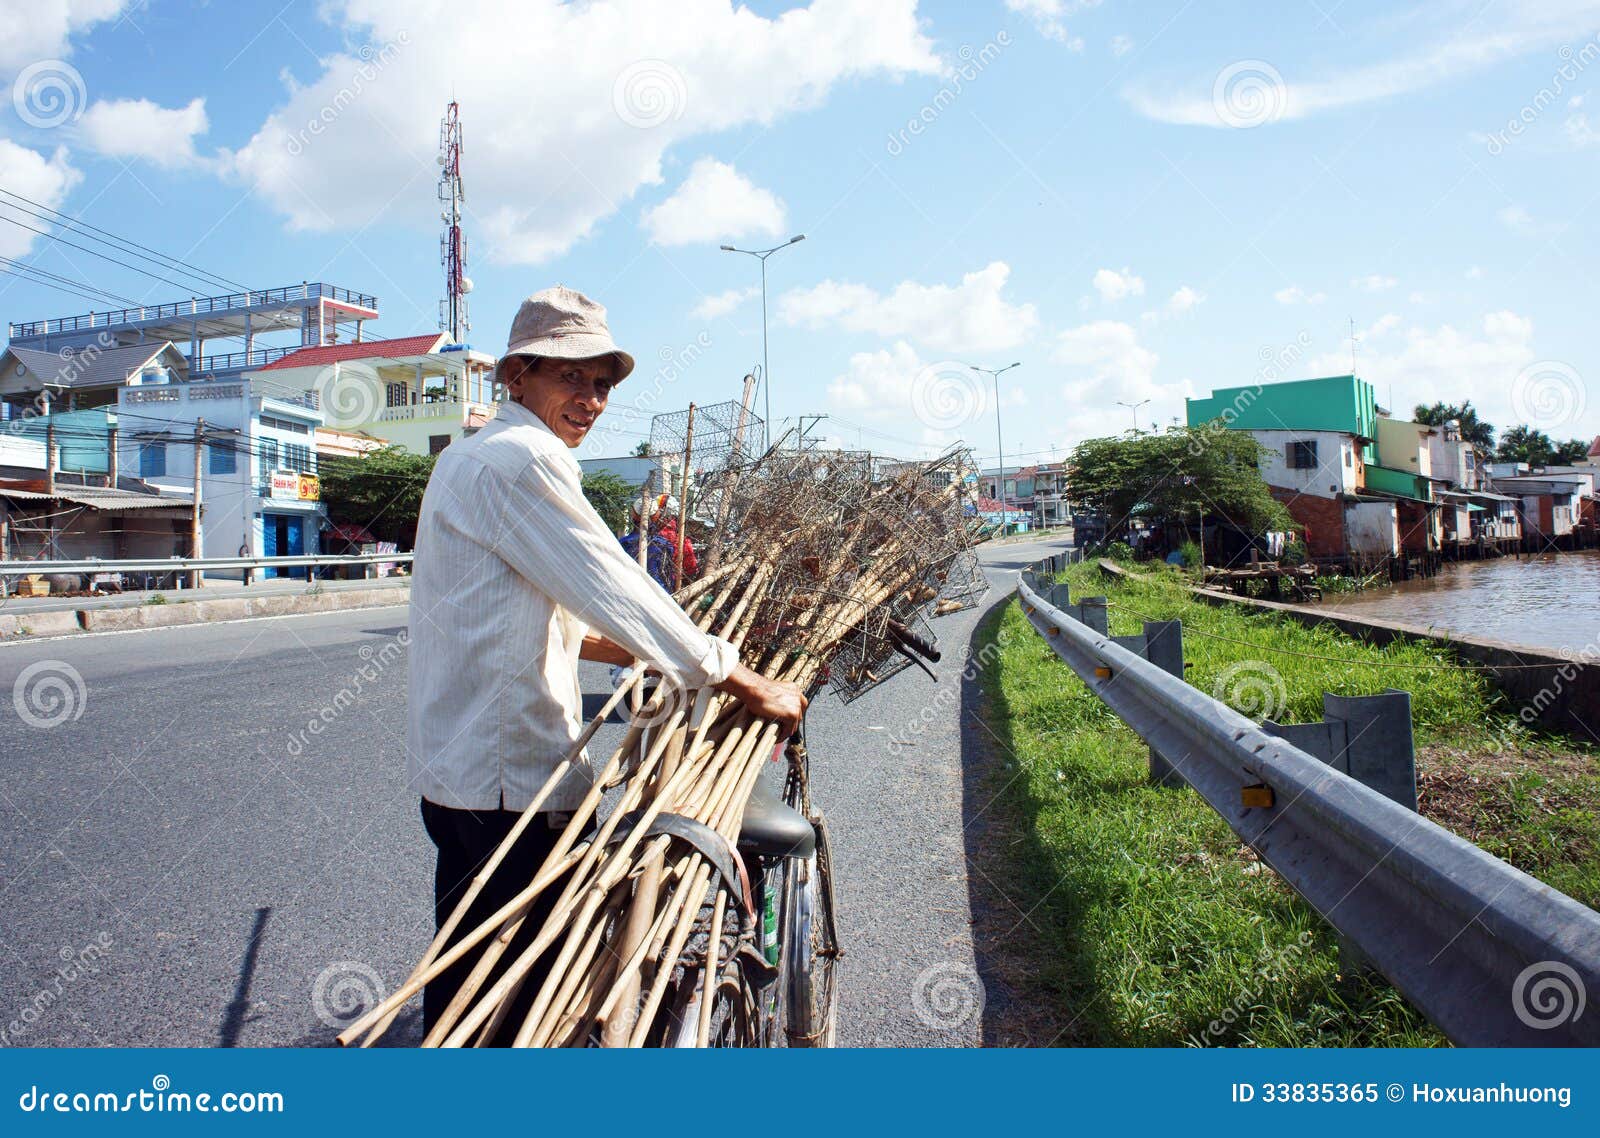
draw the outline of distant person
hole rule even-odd
[[[679,586],[677,570],[677,548],[679,537],[678,501],[671,494],[662,494],[642,501],[635,500],[631,510],[632,530],[620,539],[622,546],[629,556],[637,561],[641,529],[641,507],[648,508],[651,514],[648,525],[649,535],[646,556],[646,568],[649,575],[668,592],[675,592]],[[684,538],[682,568],[684,581],[692,579],[698,572],[698,562],[693,543]]]

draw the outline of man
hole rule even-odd
[[[626,554],[637,561],[638,545],[642,534],[649,534],[646,548],[646,569],[650,576],[669,592],[674,592],[681,585],[677,578],[678,506],[676,498],[669,494],[661,494],[642,502],[635,500],[630,511],[635,529],[619,539]],[[692,579],[698,573],[698,560],[692,541],[685,538],[683,545],[682,566],[684,581]],[[648,524],[641,521],[641,507],[651,512]]]
[[[409,781],[421,793],[423,822],[438,851],[435,878],[435,923],[445,923],[480,865],[489,857],[580,734],[582,699],[575,669],[579,658],[626,665],[639,658],[688,688],[712,686],[741,700],[754,713],[792,731],[807,703],[796,686],[766,679],[740,663],[733,645],[700,631],[668,594],[629,557],[581,492],[581,469],[572,454],[605,410],[612,388],[631,372],[635,361],[610,338],[604,308],[574,290],[558,287],[534,294],[520,306],[497,374],[507,396],[490,424],[442,452],[425,492],[418,529],[410,614],[410,672],[407,732]],[[531,880],[594,779],[586,755],[549,797],[458,928],[464,933],[476,927]],[[431,1030],[472,967],[473,951],[424,991],[424,1023]],[[530,941],[560,890],[546,889],[501,963],[509,963]],[[525,1011],[543,980],[538,968],[521,989],[519,1002]],[[522,1023],[514,1009],[498,1038],[508,1040]]]

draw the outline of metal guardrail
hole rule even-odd
[[[344,555],[313,555],[270,557],[135,559],[125,560],[33,561],[0,561],[0,577],[61,573],[147,573],[186,572],[231,569],[258,570],[268,568],[330,567],[396,563],[409,564],[414,560],[414,552]]]
[[[1044,599],[1050,580],[1036,567],[1022,571],[1017,591],[1027,617],[1059,657],[1190,786],[1365,959],[1455,1043],[1478,1046],[1600,1046],[1600,1014],[1582,1014],[1589,993],[1600,993],[1600,914],[1520,871],[1257,724]],[[1038,565],[1059,569],[1061,561],[1051,559]]]

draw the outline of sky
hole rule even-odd
[[[443,287],[436,192],[439,121],[452,97],[461,107],[473,346],[497,353],[521,297],[561,282],[606,304],[615,336],[639,361],[584,454],[624,454],[649,433],[649,415],[738,397],[743,376],[763,360],[759,264],[718,246],[764,249],[805,234],[766,262],[772,417],[822,416],[811,436],[902,457],[928,455],[962,439],[991,467],[1002,437],[1006,466],[1054,458],[1081,439],[1181,420],[1185,398],[1216,388],[1356,371],[1401,415],[1420,402],[1471,400],[1499,428],[1526,422],[1559,439],[1600,435],[1599,359],[1593,325],[1600,130],[1600,0],[1403,4],[1329,0],[1269,3],[819,0],[810,3],[301,0],[206,5],[150,0],[0,0],[0,188],[252,288],[319,280],[377,295],[383,315],[367,335],[397,338],[435,330]],[[92,257],[5,197],[0,239],[0,313],[14,322],[105,308],[11,272],[17,261],[143,304],[195,295],[191,279],[161,279]]]

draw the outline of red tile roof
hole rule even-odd
[[[1597,435],[1590,447],[1588,453],[1588,457],[1600,457],[1600,435]]]
[[[324,366],[335,362],[377,357],[396,358],[426,354],[436,351],[447,338],[443,332],[426,335],[308,347],[292,353],[262,367],[262,371],[310,366]]]

